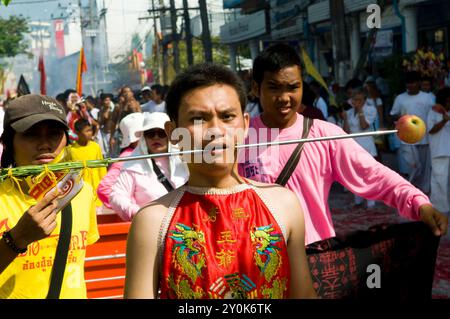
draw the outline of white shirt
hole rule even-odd
[[[314,107],[320,109],[325,119],[329,118],[328,117],[328,109],[327,104],[323,98],[321,96],[314,101]]]
[[[100,111],[99,109],[94,107],[91,111],[90,109],[90,113],[93,118],[93,119],[97,121],[98,119],[98,115]]]
[[[434,104],[430,95],[421,91],[416,95],[410,95],[406,92],[401,94],[397,96],[394,102],[390,115],[398,115],[402,116],[407,114],[411,114],[416,115],[422,119],[426,124],[428,114]],[[416,144],[419,145],[424,145],[428,144],[428,138],[426,133],[423,139]],[[402,142],[403,144],[407,143]]]
[[[449,157],[450,155],[450,122],[447,122],[443,128],[438,132],[434,134],[429,134],[430,153],[432,158],[439,157]],[[429,132],[435,125],[443,120],[443,115],[432,110],[429,112],[427,120],[427,131]],[[450,112],[447,113],[450,115]]]
[[[372,106],[376,107],[375,108],[379,105],[383,106],[383,103],[381,99],[382,98],[375,98],[377,99],[369,98],[369,96],[366,100],[366,104]]]
[[[363,107],[362,110],[365,119],[369,126],[368,128],[364,129],[361,128],[359,117],[355,112],[354,108],[347,110],[347,120],[349,125],[350,133],[356,133],[369,132],[373,131],[373,124],[377,116],[377,112],[376,108],[366,103]],[[362,137],[354,138],[356,142],[360,145],[373,156],[377,156],[377,151],[375,145],[373,136]]]
[[[430,96],[433,102],[433,105],[436,104],[436,97],[434,93],[432,92],[430,92],[425,94],[428,94]]]
[[[166,110],[166,105],[165,101],[160,102],[162,103],[157,104],[152,100],[148,102],[142,105],[141,104],[141,108],[142,112],[150,112],[148,113],[158,112],[167,113]]]
[[[377,106],[379,106],[379,104],[382,108],[383,103],[380,97],[375,99],[371,98],[367,98],[366,100],[366,104],[372,106],[376,108],[377,112],[376,118],[374,123],[373,125],[375,130],[378,130],[380,126],[380,120]]]

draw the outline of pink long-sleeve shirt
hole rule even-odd
[[[107,208],[112,208],[109,201],[109,198],[111,191],[112,186],[115,184],[119,175],[124,162],[117,162],[112,164],[107,173],[102,179],[100,183],[97,188],[97,196],[103,203]],[[121,153],[119,157],[126,157],[130,155],[134,149],[130,147],[128,147]]]
[[[109,200],[113,210],[125,221],[131,221],[140,208],[149,203],[168,193],[168,192],[162,183],[158,181],[157,175],[152,171],[141,173],[123,167],[116,181],[112,187]],[[157,158],[155,161],[162,172],[166,176],[170,176],[169,171],[169,164],[168,160]],[[175,189],[177,187],[169,178],[168,180]]]
[[[335,233],[328,203],[329,192],[333,182],[337,181],[354,193],[367,199],[383,201],[387,205],[397,208],[401,215],[412,220],[419,220],[419,207],[430,202],[428,197],[395,172],[378,162],[353,139],[342,139],[309,143],[305,143],[302,155],[296,168],[286,186],[297,194],[305,212],[305,240],[307,244],[335,236]],[[239,173],[247,178],[269,183],[274,183],[297,145],[295,144],[279,146],[271,146],[259,151],[251,148],[241,152],[239,160]],[[300,138],[303,130],[303,116],[297,113],[297,120],[293,126],[276,132],[266,127],[259,116],[251,119],[249,136],[246,143],[256,143],[253,133],[257,131],[257,142],[290,140]],[[316,137],[346,134],[341,128],[325,121],[315,120],[308,137]]]

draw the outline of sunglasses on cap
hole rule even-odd
[[[166,138],[167,136],[164,130],[160,129],[152,129],[154,130],[149,130],[144,132],[144,136],[147,138],[155,138],[153,137],[157,136],[162,139],[162,138]]]

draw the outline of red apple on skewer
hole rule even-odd
[[[419,117],[415,115],[404,115],[397,121],[396,125],[396,129],[398,130],[397,134],[400,140],[406,143],[410,144],[414,144],[422,140],[425,135],[426,131],[426,125],[423,120]]]

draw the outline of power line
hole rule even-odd
[[[52,2],[61,1],[59,0],[43,0],[41,1],[32,1],[16,2],[10,2],[8,6],[18,5],[29,4],[38,4]]]

